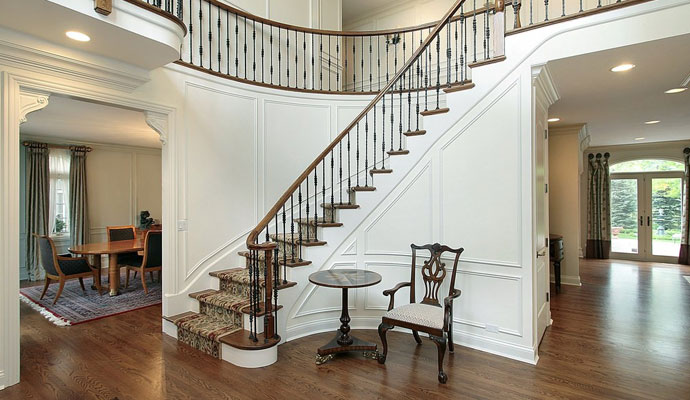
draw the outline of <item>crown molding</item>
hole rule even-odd
[[[150,80],[148,72],[142,69],[130,66],[125,67],[116,61],[103,58],[98,64],[84,60],[77,59],[48,52],[41,49],[43,42],[9,30],[0,28],[0,64],[40,73],[106,88],[129,93]],[[20,41],[27,44],[19,44]],[[112,64],[112,68],[107,66]]]

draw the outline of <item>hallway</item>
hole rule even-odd
[[[583,287],[563,286],[562,293],[552,296],[553,325],[548,329],[540,348],[540,361],[537,367],[457,345],[455,355],[445,357],[449,384],[439,385],[435,375],[436,349],[427,339],[418,348],[409,334],[389,333],[390,351],[385,367],[357,356],[339,358],[321,366],[314,365],[314,349],[332,336],[327,333],[302,338],[280,346],[280,361],[269,367],[251,370],[238,368],[203,354],[160,334],[160,306],[153,307],[73,327],[58,328],[25,305],[21,305],[22,324],[22,382],[1,392],[0,399],[117,399],[316,398],[444,398],[519,399],[531,398],[682,399],[690,393],[690,284],[682,276],[690,274],[690,266],[607,260],[597,261],[587,260],[580,263]],[[376,331],[358,331],[357,336],[378,342]]]

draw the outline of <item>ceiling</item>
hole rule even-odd
[[[3,0],[0,15],[0,26],[19,32],[25,33],[67,48],[107,57],[150,70],[166,64],[179,58],[179,51],[165,44],[140,35],[111,23],[106,23],[100,18],[96,18],[57,4],[51,1],[39,0]],[[88,42],[77,42],[66,37],[65,31],[75,30],[88,34],[92,39]]]
[[[400,0],[342,0],[342,16],[343,26],[347,26],[347,22],[355,20],[371,12],[396,3],[400,3]]]
[[[76,142],[97,143],[156,148],[161,148],[158,134],[146,124],[144,115],[141,111],[136,111],[57,96],[50,96],[49,105],[43,109],[29,114],[26,122],[20,126],[20,135],[38,136],[48,138],[58,142],[62,139],[65,143]]]
[[[600,146],[690,139],[690,90],[677,94],[664,94],[666,90],[680,86],[690,73],[690,34],[666,39],[638,44],[549,62],[548,66],[561,99],[549,108],[549,117],[559,117],[561,121],[548,125],[552,127],[586,123],[591,137],[591,146]],[[625,63],[637,65],[633,70],[619,73],[610,72],[610,68]],[[643,123],[652,120],[660,120],[659,124],[647,125]],[[646,139],[636,141],[640,136]]]

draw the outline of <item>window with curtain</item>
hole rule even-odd
[[[69,200],[70,156],[70,151],[65,149],[52,149],[49,154],[50,193],[49,204],[49,228],[52,235],[60,235],[69,234]]]

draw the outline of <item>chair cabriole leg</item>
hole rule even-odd
[[[414,330],[413,331],[412,330],[413,334],[415,340],[417,344],[421,345],[422,343],[422,341],[419,335],[418,331]]]
[[[383,348],[383,353],[379,355],[378,360],[379,364],[384,364],[386,360],[388,348],[386,336],[387,331],[393,328],[393,326],[387,324],[382,322],[378,328],[379,335],[381,339]]]
[[[431,339],[436,343],[438,351],[438,370],[439,368],[438,378],[439,382],[445,384],[447,381],[447,376],[443,370],[443,362],[445,354],[446,346],[446,338],[442,336],[440,337],[430,335]]]

